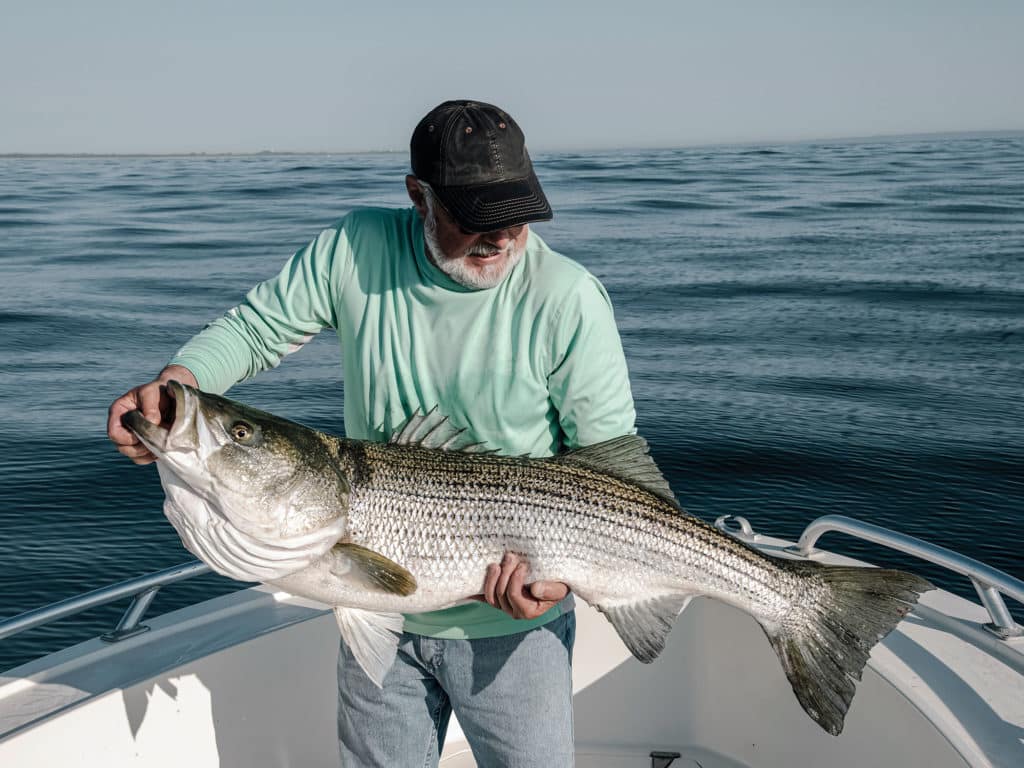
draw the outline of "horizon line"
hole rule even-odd
[[[807,138],[726,140],[722,141],[696,140],[691,143],[672,144],[598,145],[586,147],[551,146],[534,149],[538,153],[635,151],[644,150],[666,150],[711,147],[783,145],[801,144],[828,141],[873,141],[893,139],[933,138],[948,137],[994,137],[1024,134],[1024,128],[941,131],[824,136]],[[369,155],[404,154],[409,150],[404,147],[353,150],[272,150],[218,151],[114,152],[0,152],[0,159],[60,158],[165,158],[287,156]]]

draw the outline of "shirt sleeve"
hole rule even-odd
[[[549,394],[558,414],[566,448],[581,447],[635,432],[635,411],[626,362],[611,303],[606,291],[597,279],[588,273],[574,285],[557,314],[552,334],[555,342],[556,363],[548,377]]]
[[[296,253],[276,276],[255,286],[240,304],[209,324],[178,351],[170,363],[184,366],[194,373],[201,390],[218,394],[264,370],[277,366],[284,357],[300,349],[325,327],[336,327],[336,294],[340,285],[341,275],[348,248],[343,223],[337,227],[325,230],[307,246]]]

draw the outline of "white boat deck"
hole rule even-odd
[[[574,672],[575,732],[579,767],[652,766],[651,751],[681,752],[672,768],[924,766],[930,768],[973,766],[1024,767],[1024,639],[999,640],[979,626],[989,615],[979,606],[937,590],[875,650],[839,738],[822,732],[801,710],[765,637],[752,618],[721,604],[699,598],[680,616],[663,657],[646,666],[632,659],[606,620],[592,609],[580,606]],[[337,627],[320,606],[264,588],[246,590],[147,621],[152,630],[112,645],[94,639],[0,676],[0,766],[70,765],[111,766],[338,766],[335,737]],[[475,765],[454,721],[441,764],[447,768]],[[787,543],[762,538],[761,545],[772,550]]]

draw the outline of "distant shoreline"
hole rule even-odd
[[[1013,138],[1024,136],[1024,128],[1014,129],[979,131],[946,131],[899,134],[877,134],[791,139],[700,141],[675,145],[634,145],[582,147],[538,147],[534,153],[641,151],[683,149],[696,149],[704,147],[755,147],[809,144],[828,142],[863,142],[930,139]],[[124,152],[0,152],[0,159],[62,158],[207,158],[230,157],[275,157],[389,155],[407,153],[407,148],[397,149],[350,150],[270,150],[233,152],[221,151]]]

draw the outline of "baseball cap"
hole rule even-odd
[[[531,222],[551,220],[553,214],[533,169],[521,129],[507,113],[491,104],[469,100],[445,101],[430,111],[415,128],[410,144],[413,175],[429,184],[446,209],[463,229],[475,233],[488,232]]]

